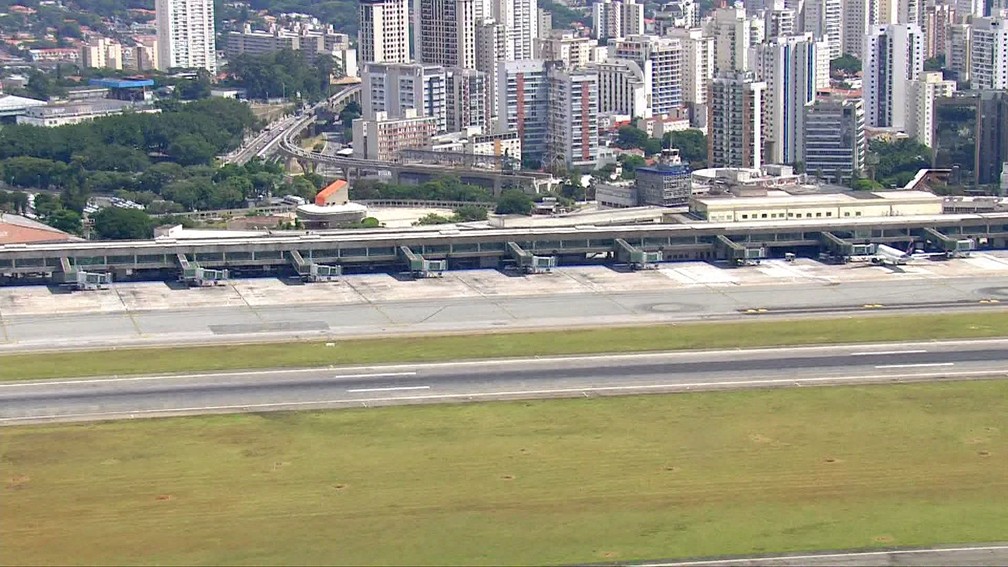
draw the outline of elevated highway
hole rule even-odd
[[[515,188],[534,193],[551,182],[552,175],[536,172],[519,172],[469,167],[461,167],[422,163],[389,162],[331,155],[310,151],[300,147],[296,141],[312,121],[316,109],[312,109],[300,120],[288,125],[279,136],[264,145],[259,155],[263,155],[276,150],[303,163],[323,164],[341,169],[348,178],[358,177],[368,172],[388,175],[387,181],[394,183],[419,183],[441,176],[452,176],[460,178],[463,182],[490,188],[498,196],[504,189]],[[347,101],[360,96],[360,85],[347,88],[330,98],[328,104],[335,108]]]
[[[519,248],[534,256],[554,259],[555,264],[564,265],[605,261],[616,262],[624,248],[630,247],[642,253],[661,253],[650,257],[652,261],[697,260],[731,260],[741,253],[750,258],[750,250],[763,257],[782,257],[788,253],[815,257],[833,240],[895,245],[905,250],[907,244],[934,242],[937,234],[959,241],[970,241],[979,249],[1008,248],[1008,213],[987,214],[796,220],[771,222],[662,224],[604,227],[587,226],[510,229],[443,230],[437,227],[401,230],[352,230],[317,232],[269,232],[256,236],[109,242],[86,242],[0,246],[0,282],[11,283],[24,279],[50,278],[61,282],[66,265],[76,271],[110,273],[114,279],[163,279],[182,270],[181,258],[201,268],[231,271],[236,274],[254,275],[292,269],[291,252],[297,251],[303,261],[349,269],[404,269],[403,248],[426,260],[444,260],[447,269],[493,267],[513,262],[512,250]],[[835,238],[823,237],[828,232]]]

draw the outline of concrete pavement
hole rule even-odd
[[[0,424],[10,425],[44,421],[79,421],[190,414],[353,407],[499,399],[514,399],[692,391],[697,390],[866,383],[1008,376],[1008,340],[993,340],[710,351],[604,356],[586,356],[361,367],[256,371],[163,376],[0,383]]]
[[[854,567],[941,566],[945,567],[986,566],[994,567],[1008,564],[1008,545],[994,544],[992,545],[961,546],[927,549],[912,549],[860,552],[782,555],[769,557],[740,558],[640,564],[650,567],[811,567],[849,566]]]
[[[41,287],[0,289],[0,353],[81,348],[202,344],[505,330],[523,330],[786,316],[790,317],[956,310],[996,310],[1008,305],[1008,275],[950,278],[897,276],[860,281],[796,279],[753,284],[737,279],[745,273],[701,266],[689,273],[736,278],[726,281],[658,287],[667,276],[660,274],[619,274],[606,269],[566,270],[534,279],[511,278],[492,271],[476,271],[440,281],[399,282],[386,275],[350,276],[337,283],[314,286],[284,285],[275,280],[243,280],[222,288],[174,290],[159,282],[115,285],[111,291],[91,294],[57,295]]]

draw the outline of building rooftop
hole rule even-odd
[[[941,197],[925,191],[895,191],[826,193],[796,194],[778,190],[768,190],[766,196],[748,197],[740,197],[729,194],[723,195],[709,195],[694,197],[694,201],[708,206],[712,205],[716,206],[731,203],[743,204],[747,206],[772,206],[788,204],[795,205],[833,205],[868,200],[909,202],[910,201],[930,201],[943,200]]]
[[[29,107],[40,106],[45,106],[47,102],[31,98],[9,95],[0,97],[0,112],[7,112],[21,110]]]
[[[49,226],[19,215],[0,213],[0,245],[16,244],[78,241],[82,239]]]

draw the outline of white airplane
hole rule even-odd
[[[906,251],[902,251],[893,247],[882,244],[877,244],[875,254],[870,257],[871,263],[875,265],[905,265],[912,260],[919,260],[937,258],[945,258],[949,256],[945,253],[928,253],[921,250],[916,251],[912,242],[908,247]]]

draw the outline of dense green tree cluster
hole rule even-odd
[[[287,98],[298,98],[312,102],[326,98],[330,92],[330,82],[334,67],[333,59],[327,55],[320,56],[313,62],[306,61],[300,53],[289,50],[283,50],[257,56],[241,55],[229,61],[228,70],[231,84],[246,89],[248,97],[257,99],[282,97]]]
[[[623,126],[618,131],[616,146],[625,149],[642,149],[648,156],[658,154],[664,148],[678,149],[683,160],[689,162],[693,169],[706,167],[707,149],[707,139],[701,130],[689,129],[666,133],[661,140],[649,137],[645,131],[631,126]],[[631,169],[635,168],[635,164],[631,164]]]
[[[46,159],[70,164],[77,158],[84,160],[82,167],[90,169],[89,164],[103,167],[122,161],[115,171],[138,171],[149,165],[148,156],[152,154],[188,165],[212,163],[213,156],[239,145],[245,132],[256,124],[256,120],[247,106],[239,101],[227,99],[208,99],[185,104],[174,102],[164,104],[162,113],[153,114],[129,113],[75,125],[47,128],[24,125],[7,126],[0,131],[0,159],[27,157]]]
[[[576,10],[553,0],[539,0],[538,7],[550,13],[552,17],[552,25],[554,29],[570,29],[575,22],[588,26],[591,26],[591,19],[590,12]]]
[[[27,211],[29,204],[28,194],[24,192],[16,191],[11,192],[0,190],[0,212],[8,212],[21,214]]]
[[[692,169],[698,169],[706,167],[708,151],[707,142],[707,138],[701,130],[693,129],[682,130],[666,133],[662,140],[665,147],[679,149],[681,158],[685,161],[688,161]]]
[[[920,169],[931,167],[931,150],[926,146],[912,139],[902,139],[891,142],[876,140],[871,141],[868,150],[879,158],[879,162],[875,169],[875,179],[884,187],[902,187],[912,179]]]
[[[521,190],[512,189],[503,192],[497,203],[495,212],[498,214],[510,214],[529,215],[533,207],[533,202],[531,198]]]
[[[103,209],[92,217],[95,234],[98,238],[106,240],[135,240],[151,238],[155,222],[148,214],[140,210],[111,207]]]
[[[440,178],[418,185],[404,185],[390,184],[367,180],[361,180],[354,183],[351,192],[351,197],[355,200],[413,199],[447,201],[484,202],[493,202],[493,194],[488,190],[478,186],[464,184],[456,178]]]
[[[248,198],[270,194],[283,178],[279,166],[253,163],[243,167],[229,166],[218,170],[211,166],[215,156],[239,144],[246,130],[255,125],[255,118],[244,104],[233,100],[211,99],[186,104],[169,103],[161,114],[130,114],[106,118],[83,124],[53,128],[16,125],[0,129],[0,181],[12,187],[61,191],[61,208],[81,213],[92,194],[114,194],[150,206],[153,213],[239,206]]]
[[[852,55],[844,53],[841,57],[834,59],[830,62],[830,73],[834,76],[841,76],[847,74],[854,74],[862,70],[862,62],[857,58]]]

